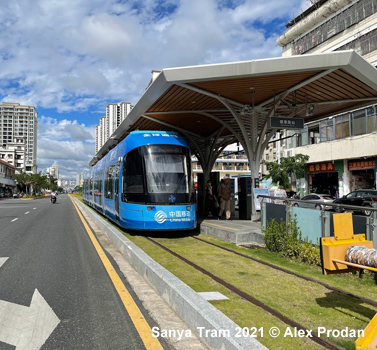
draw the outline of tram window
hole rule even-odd
[[[113,187],[114,179],[114,165],[112,165],[108,167],[106,171],[105,188],[105,197],[111,199],[113,199],[113,193],[114,185]]]
[[[103,171],[101,171],[101,173],[100,171],[98,175],[99,179],[99,188],[98,193],[99,191],[99,196],[102,196],[102,185],[103,179],[102,181],[103,177]]]
[[[121,162],[121,158],[120,161],[119,159],[116,165],[115,172],[115,194],[119,194],[119,178]]]
[[[91,176],[90,179],[90,181],[89,194],[92,195],[93,187],[93,176]]]
[[[98,185],[97,174],[94,174],[93,181],[93,186],[94,196],[97,196],[98,194]]]
[[[188,185],[186,160],[186,156],[181,154],[153,154],[145,154],[146,175],[148,192],[151,193],[188,193]]]
[[[144,193],[143,178],[143,171],[142,158],[140,154],[140,149],[134,149],[127,154],[124,159],[123,174],[123,193]]]

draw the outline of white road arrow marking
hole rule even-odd
[[[0,267],[7,261],[8,257],[3,257],[1,258],[0,259]]]
[[[45,342],[49,337],[60,321],[51,308],[36,288],[31,301],[30,307],[24,306],[1,300],[0,301],[0,341],[16,346],[16,350],[38,350]]]

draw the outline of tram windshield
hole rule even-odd
[[[145,162],[147,189],[148,193],[189,193],[189,180],[190,178],[187,165],[188,163],[187,155],[182,147],[174,146],[152,146],[147,149],[144,156]]]

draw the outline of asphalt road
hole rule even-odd
[[[14,331],[15,326],[23,329],[37,317],[39,336],[47,339],[40,349],[129,349],[136,350],[145,348],[106,271],[86,232],[84,227],[68,195],[59,195],[57,203],[53,205],[47,198],[38,200],[0,199],[0,350],[16,349],[12,342],[23,343],[17,338],[20,332]],[[49,311],[27,313],[31,306],[32,299],[42,305],[43,298],[48,306],[42,306]],[[154,325],[143,308],[138,304],[151,328]],[[137,303],[137,298],[123,277],[123,281]],[[43,329],[45,324],[49,324],[52,329]],[[58,325],[54,329],[54,321]]]

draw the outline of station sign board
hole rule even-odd
[[[304,127],[304,119],[302,118],[296,118],[276,117],[271,117],[268,122],[268,126],[269,128],[290,129],[303,129]]]

